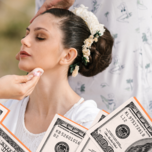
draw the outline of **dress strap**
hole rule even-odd
[[[81,104],[84,100],[84,98],[82,98],[76,103],[77,105]]]

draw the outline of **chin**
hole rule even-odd
[[[27,66],[29,65],[21,64],[19,61],[18,68],[23,71],[30,72],[34,69],[35,69],[35,67]]]

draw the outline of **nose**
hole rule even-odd
[[[30,41],[28,35],[27,36],[21,39],[21,44],[27,47],[30,47],[31,46]]]

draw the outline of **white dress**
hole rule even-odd
[[[92,99],[96,101],[99,108],[102,108],[109,112],[111,112],[132,96],[136,96],[148,113],[152,118],[152,52],[152,0],[75,0],[74,7],[83,4],[89,8],[98,18],[100,22],[106,26],[110,31],[114,37],[115,41],[113,49],[113,59],[111,65],[103,72],[93,77],[89,78],[79,75],[77,77],[69,79],[70,84],[74,91],[76,92],[85,99]],[[36,12],[41,6],[45,0],[36,0]]]
[[[20,101],[18,100],[9,100],[3,104],[3,105],[9,109],[10,109],[10,112],[3,122],[4,125],[23,143],[33,152],[35,152],[37,149],[45,133],[45,132],[38,134],[34,134],[28,131],[25,126],[24,119],[25,112],[27,104],[29,100],[29,97],[27,97]],[[97,104],[92,100],[88,100],[81,103],[84,99],[82,97],[64,116],[70,119],[87,128],[91,128],[90,127],[98,113],[99,113],[100,109],[97,108]]]

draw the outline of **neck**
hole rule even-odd
[[[80,100],[80,97],[73,91],[69,85],[67,76],[60,73],[54,72],[55,73],[51,72],[51,73],[46,71],[41,77],[33,92],[30,96],[30,99],[27,106],[27,111],[31,111],[39,115],[47,117],[45,116],[50,115],[54,115],[57,113],[64,115],[72,106]]]

